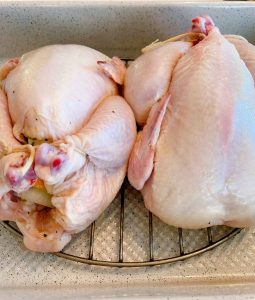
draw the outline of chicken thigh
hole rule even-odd
[[[9,137],[0,143],[1,154],[0,169],[3,179],[0,183],[0,219],[5,220],[14,220],[24,235],[24,242],[27,248],[35,251],[52,252],[59,251],[71,240],[71,235],[84,229],[99,216],[115,197],[125,177],[129,155],[136,137],[136,127],[134,115],[126,101],[118,95],[118,85],[124,82],[125,66],[117,57],[111,59],[97,51],[84,46],[74,45],[52,45],[35,50],[17,59],[8,62],[3,66],[0,76],[3,81],[3,99],[5,122],[0,124],[0,128]],[[33,154],[14,166],[13,162],[23,148],[31,150]],[[16,180],[18,188],[8,183],[8,175],[12,169],[15,176],[22,175],[22,180]],[[26,167],[22,174],[19,170]],[[25,185],[29,178],[29,184]]]
[[[193,31],[206,34],[204,39],[188,49],[182,57],[178,59],[171,75],[161,72],[161,78],[172,77],[167,92],[157,104],[158,109],[151,109],[146,123],[131,154],[128,173],[130,182],[142,192],[146,207],[165,222],[171,225],[192,229],[224,224],[231,226],[243,227],[255,225],[255,187],[253,183],[255,179],[255,97],[254,81],[249,71],[233,45],[222,35],[209,17],[198,17],[193,20]],[[149,160],[151,167],[149,173],[147,166]],[[128,92],[132,87],[125,87]],[[161,117],[162,122],[156,122]],[[157,134],[158,138],[153,140]],[[165,103],[166,107],[160,103]]]

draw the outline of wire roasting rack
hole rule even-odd
[[[219,226],[198,230],[185,230],[166,225],[153,215],[143,206],[143,202],[140,194],[131,187],[126,181],[123,185],[120,192],[114,201],[103,215],[96,221],[91,224],[90,228],[75,237],[73,241],[62,251],[54,254],[54,255],[77,262],[100,266],[115,267],[135,267],[159,265],[183,260],[205,252],[212,249],[228,240],[241,231],[239,228],[231,228],[223,226]],[[6,228],[20,237],[22,237],[22,235],[13,222],[1,222]]]
[[[141,194],[134,189],[129,185],[126,179],[120,191],[113,202],[109,207],[88,229],[73,237],[72,241],[60,252],[52,254],[65,259],[81,263],[100,266],[115,267],[134,267],[151,266],[165,264],[183,260],[208,251],[225,242],[241,231],[239,228],[231,228],[223,226],[216,226],[198,230],[185,230],[167,225],[162,222],[145,208]],[[19,237],[23,236],[14,223],[6,221],[1,223],[6,228]],[[128,66],[130,60],[125,60]]]

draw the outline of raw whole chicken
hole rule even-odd
[[[241,227],[255,225],[255,90],[254,86],[255,70],[255,47],[242,38],[234,36],[224,37],[209,16],[193,18],[192,33],[186,33],[184,42],[182,36],[158,44],[154,44],[144,49],[145,53],[132,63],[126,74],[124,96],[134,110],[137,121],[144,128],[139,133],[129,161],[128,176],[132,185],[142,192],[146,207],[165,222],[178,227],[194,229],[218,225]],[[200,38],[194,42],[194,34],[200,34]],[[189,38],[193,33],[193,37],[189,43]]]
[[[60,251],[71,240],[71,234],[82,231],[96,219],[115,197],[125,177],[129,155],[136,138],[136,127],[134,115],[126,101],[118,95],[118,85],[123,83],[125,68],[123,62],[116,57],[112,59],[93,49],[78,45],[54,45],[41,48],[9,61],[0,70],[1,87],[0,96],[0,219],[15,221],[24,236],[24,243],[27,248],[35,251],[50,252]]]

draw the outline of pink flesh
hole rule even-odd
[[[16,166],[14,167],[10,167],[8,171],[7,172],[6,177],[10,186],[12,189],[16,189],[22,186],[24,190],[26,190],[35,184],[37,177],[34,170],[33,166],[31,166],[27,173],[23,176],[20,175],[18,171],[18,168],[22,166]]]
[[[71,240],[71,234],[79,232],[83,230],[100,215],[116,195],[124,179],[126,172],[126,164],[120,168],[109,170],[99,169],[89,161],[82,169],[75,173],[63,183],[52,187],[52,194],[53,192],[52,202],[55,208],[51,209],[37,205],[35,209],[31,210],[28,218],[20,218],[17,223],[18,227],[24,235],[24,243],[27,248],[34,251],[47,252],[56,252],[62,250],[65,245]]]
[[[13,148],[22,147],[20,143],[15,139],[13,135],[11,118],[10,118],[6,96],[4,92],[0,88],[0,156],[4,155],[0,160],[1,169],[0,190],[1,190],[0,197],[0,220],[5,220],[16,221],[22,219],[26,219],[30,210],[34,205],[32,204],[29,206],[19,199],[11,190],[20,191],[29,189],[35,182],[37,178],[33,169],[33,164],[28,170],[25,175],[21,174],[20,170],[24,165],[28,157],[27,153],[22,151],[6,155],[5,151],[10,150]],[[3,66],[0,71],[0,76],[2,80],[7,76],[10,71],[14,69],[19,62],[19,59],[12,59]]]
[[[38,176],[48,184],[54,184],[63,182],[65,178],[74,172],[78,171],[85,163],[87,158],[100,168],[113,168],[122,166],[128,159],[136,134],[135,121],[131,110],[123,98],[117,96],[113,96],[103,100],[87,124],[81,131],[74,135],[66,137],[65,141],[50,145],[45,143],[39,146],[36,152],[35,163],[35,170]]]
[[[25,175],[20,175],[20,169],[24,164],[28,157],[27,153],[20,150],[20,152],[13,154],[11,153],[2,157],[0,160],[1,170],[3,173],[1,174],[2,180],[1,185],[7,185],[11,188],[18,190],[23,189],[27,189],[35,183],[36,176],[33,170],[33,165]],[[12,126],[11,121],[8,110],[7,100],[4,92],[0,89],[0,145],[0,156],[5,154],[6,148],[12,148],[21,147],[21,145],[14,137],[12,131]]]
[[[47,208],[39,206],[36,207],[38,208],[31,212],[27,220],[18,220],[17,224],[19,228],[24,235],[24,243],[27,248],[34,251],[45,252],[56,252],[61,251],[66,244],[71,240],[71,235],[65,232],[61,226],[56,222],[52,216],[52,209]]]
[[[35,161],[36,166],[42,165],[40,166],[46,167],[50,166],[51,173],[55,174],[54,173],[54,172],[60,170],[64,162],[68,159],[67,157],[67,153],[64,153],[64,151],[55,147],[52,145],[45,143],[39,146],[36,152]]]
[[[31,166],[25,175],[21,174],[20,170],[24,165],[27,159],[27,153],[22,151],[19,153],[11,153],[2,157],[0,161],[1,170],[6,173],[1,174],[0,187],[1,192],[0,199],[0,220],[16,221],[22,232],[26,226],[33,231],[32,235],[27,232],[24,238],[24,242],[27,247],[35,251],[44,251],[48,252],[59,251],[70,241],[70,234],[65,233],[59,224],[55,223],[52,218],[46,217],[48,215],[37,211],[37,205],[21,200],[11,189],[19,192],[28,189],[35,184],[37,176],[34,171],[34,165]],[[0,155],[4,153],[8,147],[12,148],[21,147],[21,144],[15,139],[13,135],[11,118],[10,118],[6,96],[4,92],[0,88],[0,139],[2,142],[0,145]],[[14,69],[18,63],[20,59],[13,59],[4,64],[0,71],[0,79],[2,80],[8,75],[10,71]],[[45,235],[54,234],[54,238],[50,241],[41,243],[39,236],[43,237],[45,241]],[[43,220],[44,228],[43,226],[44,232],[42,232],[42,221],[39,220]],[[36,230],[40,230],[38,231],[35,235]],[[56,161],[54,165],[56,168]]]
[[[128,177],[130,182],[137,190],[141,190],[153,171],[154,158],[155,154],[155,150],[158,139],[160,132],[161,124],[163,120],[166,110],[168,104],[170,99],[170,93],[167,93],[160,101],[153,106],[150,112],[147,122],[142,131],[138,134],[136,142],[131,154],[129,162],[128,173]]]
[[[24,213],[23,206],[24,201],[21,201],[18,197],[13,194],[13,192],[7,192],[9,193],[5,193],[0,199],[0,220],[3,220],[16,221],[23,217]]]
[[[124,83],[124,79],[126,70],[125,64],[117,57],[113,57],[111,60],[107,61],[98,61],[97,63],[102,69],[107,76],[112,79],[117,83],[121,85]]]
[[[120,168],[108,169],[99,169],[92,162],[88,162],[79,171],[67,179],[64,183],[53,187],[53,194],[52,203],[57,208],[52,210],[52,215],[57,222],[68,232],[73,233],[79,232],[91,224],[104,210],[115,197],[124,179],[126,172],[126,165],[124,165]]]
[[[195,32],[199,33],[203,33],[207,35],[215,26],[215,25],[211,17],[207,16],[197,16],[199,17],[195,17],[192,21],[192,31]]]
[[[35,251],[60,251],[70,239],[70,234],[81,231],[97,218],[115,197],[125,177],[128,158],[136,137],[136,129],[134,117],[130,108],[123,98],[115,96],[106,99],[100,104],[86,126],[77,134],[66,138],[66,143],[59,142],[53,145],[43,144],[38,147],[36,154],[36,171],[40,178],[44,178],[44,182],[59,179],[49,187],[52,194],[52,202],[55,208],[46,210],[42,219],[37,212],[26,222],[18,222],[19,227],[25,236],[24,242],[27,247]],[[75,148],[86,153],[86,157],[73,149]],[[56,235],[50,228],[54,228],[59,225]],[[80,162],[75,157],[81,158]],[[72,171],[76,168],[76,172]]]
[[[105,97],[118,94],[117,84],[107,76],[98,65],[96,61],[108,61],[108,57],[97,51],[87,47],[79,45],[50,45],[35,50],[25,54],[21,57],[20,62],[14,70],[10,72],[3,84],[4,89],[8,97],[9,110],[13,124],[13,131],[16,138],[22,141],[22,135],[39,140],[49,139],[55,141],[63,138],[68,135],[76,133],[86,124],[96,108]]]
[[[63,230],[62,226],[57,223],[52,215],[52,210],[39,205],[22,200],[12,192],[7,192],[0,199],[0,220],[15,221],[21,231],[24,235],[24,243],[27,248],[34,251],[47,252],[57,252],[63,249],[63,247],[71,240],[71,235]]]
[[[179,227],[192,229],[224,224],[243,227],[254,225],[255,215],[254,189],[255,172],[255,96],[254,83],[250,73],[239,56],[235,48],[222,36],[217,28],[206,28],[210,25],[206,25],[200,31],[209,34],[203,40],[189,50],[179,61],[174,70],[170,87],[171,93],[171,109],[167,110],[162,124],[160,136],[158,142],[153,173],[142,189],[146,207],[166,223]]]
[[[8,61],[1,67],[0,72],[0,80],[1,80],[5,79],[10,72],[17,66],[19,62],[19,58],[13,58]]]
[[[52,202],[55,208],[48,211],[47,220],[50,218],[64,230],[65,234],[78,232],[84,229],[93,221],[97,218],[113,199],[118,191],[125,177],[128,157],[135,140],[136,130],[134,117],[131,110],[123,98],[115,96],[103,101],[96,111],[91,119],[83,130],[76,135],[68,138],[70,148],[73,145],[87,152],[88,159],[84,161],[82,166],[74,173],[69,173],[71,168],[77,167],[73,160],[74,156],[69,156],[69,151],[68,146],[66,154],[69,159],[52,176],[52,180],[56,179],[59,173],[66,174],[65,180],[52,185],[50,188],[53,195]],[[53,165],[59,166],[58,148],[47,144],[43,144],[38,148],[36,162],[36,171],[41,177],[45,176],[44,181],[51,179]],[[24,242],[28,248],[37,251],[48,251],[47,246],[48,242],[37,229],[32,221],[25,226],[19,223],[19,227],[25,235]],[[63,246],[58,238],[54,237],[58,247]],[[47,155],[52,155],[49,160],[39,156],[42,154]],[[40,225],[46,228],[47,222]],[[58,248],[50,249],[55,252]],[[49,168],[46,173],[45,168]],[[82,155],[77,152],[77,155]]]
[[[14,137],[12,131],[12,125],[8,109],[7,99],[5,93],[0,88],[0,121],[1,119],[0,126],[0,156],[3,151],[4,151],[3,147],[3,143],[8,146],[12,147],[16,147],[20,146],[20,144]]]
[[[250,72],[253,77],[254,83],[255,81],[255,46],[247,41],[246,40],[238,39],[238,37],[230,36],[226,36],[227,40],[233,44],[238,52],[241,58],[245,63]]]
[[[12,192],[7,192],[0,199],[0,220],[15,221],[21,231],[24,235],[24,243],[27,248],[34,251],[47,252],[56,252],[62,250],[65,245],[70,241],[71,235],[64,230],[53,218],[51,209],[22,200]]]
[[[134,112],[136,120],[138,124],[144,126],[148,117],[150,111],[153,105],[159,101],[168,91],[173,71],[178,61],[188,50],[193,44],[188,42],[176,41],[178,42],[170,42],[144,53],[139,57],[128,67],[125,78],[124,91],[124,96],[126,100],[130,105]]]

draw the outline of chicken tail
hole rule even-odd
[[[192,29],[191,27],[192,32],[202,33],[206,35],[215,27],[215,25],[211,17],[206,15],[204,16],[198,16],[194,18],[193,17],[192,24]]]

